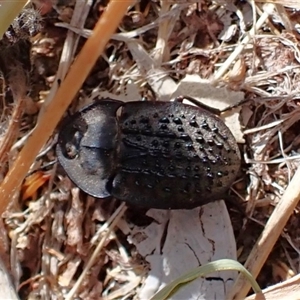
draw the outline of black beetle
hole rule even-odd
[[[221,198],[233,182],[240,167],[241,156],[236,140],[228,128],[220,118],[205,109],[185,104],[179,101],[170,102],[154,101],[142,101],[124,102],[107,98],[96,102],[76,113],[65,123],[58,136],[57,155],[60,163],[74,183],[85,192],[95,197],[102,198],[113,196],[128,203],[147,208],[170,209],[190,209]]]

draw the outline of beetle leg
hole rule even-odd
[[[218,109],[211,107],[207,105],[192,97],[184,95],[182,95],[175,98],[174,101],[182,103],[184,99],[188,100],[198,106],[208,111],[209,111],[214,114],[219,115],[220,115],[222,111]]]
[[[244,99],[235,104],[229,106],[225,108],[220,110],[221,109],[214,108],[207,105],[192,97],[184,95],[180,95],[182,96],[177,96],[174,100],[174,101],[182,103],[184,99],[188,100],[198,106],[213,113],[217,115],[219,115],[224,112],[228,111],[241,105],[249,101],[249,99]]]
[[[228,111],[232,109],[240,106],[248,102],[249,102],[250,99],[244,99],[235,104],[229,106],[221,110],[220,109],[220,113],[222,113]]]

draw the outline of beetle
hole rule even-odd
[[[229,129],[219,117],[200,106],[194,106],[186,104],[181,101],[137,101],[127,102],[106,98],[95,102],[76,113],[67,120],[58,134],[57,153],[58,160],[72,181],[82,190],[88,194],[98,198],[106,198],[112,196],[129,204],[147,208],[168,209],[191,209],[222,198],[235,179],[240,168],[241,156],[236,140]]]

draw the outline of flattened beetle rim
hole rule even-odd
[[[88,127],[89,123],[84,116],[95,108],[99,109],[99,105],[103,100],[107,100],[101,103],[105,105],[109,108],[109,104],[116,103],[120,108],[124,103],[121,101],[107,98],[100,101],[97,101],[86,106],[85,106],[71,116],[69,116],[62,122],[62,126],[60,131],[58,134],[58,139],[56,147],[56,151],[58,160],[67,175],[73,183],[86,193],[92,196],[97,198],[101,198],[105,199],[111,196],[106,187],[110,179],[104,180],[99,179],[100,176],[99,173],[93,174],[87,174],[85,169],[81,167],[80,161],[78,161],[78,155],[73,157],[72,158],[67,155],[66,147],[67,143],[72,140],[68,134],[68,133],[80,131],[80,127],[76,129],[76,123],[80,123],[80,119],[87,124],[87,131],[84,133],[88,132]],[[78,154],[80,153],[80,141],[78,144]]]
[[[58,160],[60,164],[63,168],[66,174],[71,180],[75,186],[76,186],[81,190],[87,194],[91,196],[96,198],[105,199],[111,197],[111,195],[108,188],[107,190],[106,188],[107,194],[107,196],[103,197],[99,197],[99,192],[96,192],[95,189],[87,189],[89,188],[85,185],[80,184],[79,180],[73,174],[73,172],[71,172],[65,171],[69,169],[68,165],[68,161],[72,161],[74,159],[69,159],[64,156],[60,145],[58,144],[57,143],[56,150]],[[112,179],[111,178],[106,181],[105,186],[110,183]]]

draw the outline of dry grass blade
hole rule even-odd
[[[92,36],[88,39],[58,91],[52,102],[45,109],[43,117],[39,121],[35,129],[17,158],[14,164],[5,178],[0,187],[1,204],[0,215],[6,210],[12,196],[17,190],[25,177],[29,168],[34,161],[40,149],[44,145],[74,97],[92,68],[98,57],[102,53],[107,42],[116,29],[119,23],[132,1],[111,1],[107,8],[98,22],[95,27]]]
[[[230,55],[220,68],[216,73],[213,79],[217,82],[225,73],[229,67],[233,62],[240,54],[244,48],[249,42],[251,38],[254,34],[256,30],[257,30],[264,24],[271,13],[273,11],[274,7],[274,6],[270,4],[265,6],[265,11],[257,22],[255,26],[251,29],[249,33],[235,49]]]
[[[261,269],[273,248],[283,229],[299,201],[300,197],[300,167],[298,169],[277,206],[268,221],[263,232],[253,248],[245,264],[245,268],[255,277],[258,275]],[[232,296],[236,299],[244,299],[250,288],[249,283],[244,280],[240,274],[232,291]]]
[[[61,55],[59,67],[57,71],[56,78],[64,79],[67,73],[74,58],[75,53],[78,45],[79,36],[74,34],[73,32],[69,30],[66,38],[64,44]],[[70,22],[70,25],[76,26],[76,28],[83,28],[85,22],[91,5],[90,0],[84,1],[76,1],[76,4],[74,8],[74,13]],[[45,102],[46,106],[50,102],[51,102],[58,89],[59,85],[58,81],[55,81],[53,85]]]
[[[26,4],[29,1],[25,0],[20,0],[18,1],[0,1],[0,8],[1,6],[0,13],[1,26],[0,29],[0,37],[4,36],[3,35],[14,19],[19,13]]]
[[[119,213],[110,225],[98,244],[93,254],[90,258],[85,268],[77,281],[73,286],[69,293],[68,293],[64,299],[69,300],[73,299],[83,280],[86,275],[89,271],[91,267],[95,262],[98,256],[101,249],[103,248],[108,237],[111,233],[114,228],[121,218],[126,210],[127,209],[124,203],[123,203],[119,209]]]

